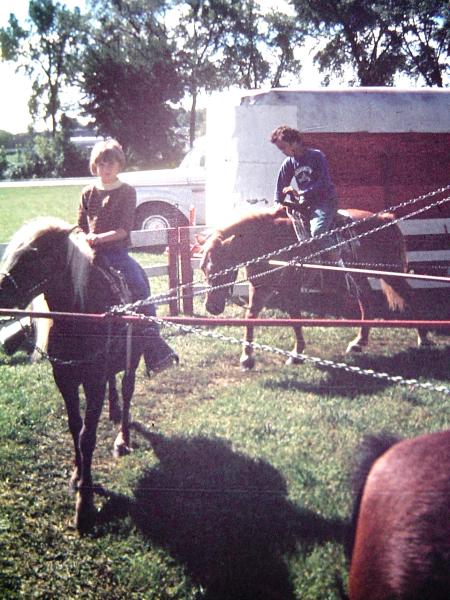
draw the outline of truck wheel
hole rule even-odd
[[[189,225],[188,219],[177,209],[162,203],[154,202],[141,206],[136,210],[135,227],[137,229],[150,230],[160,230],[169,228]]]

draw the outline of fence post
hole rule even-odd
[[[168,238],[168,267],[169,289],[170,294],[176,294],[176,298],[169,301],[169,308],[170,316],[177,316],[179,313],[178,269],[179,246],[178,239],[178,228],[171,228],[167,230]]]
[[[190,227],[181,227],[178,229],[179,233],[179,251],[182,289],[181,294],[183,306],[183,313],[192,316],[193,314],[193,300],[192,293],[193,271],[191,263],[190,248]]]

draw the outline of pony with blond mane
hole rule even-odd
[[[121,422],[114,445],[115,455],[127,454],[130,445],[129,416],[130,404],[135,385],[135,374],[145,343],[142,335],[123,324],[112,320],[55,319],[49,331],[47,352],[51,363],[55,382],[64,400],[67,412],[69,429],[73,439],[75,456],[71,485],[77,492],[75,523],[80,532],[89,530],[93,525],[95,514],[93,499],[94,489],[91,471],[91,463],[96,441],[96,432],[108,381],[110,385],[110,417]],[[78,313],[103,313],[123,300],[111,279],[111,275],[95,264],[93,254],[82,232],[60,219],[47,217],[30,221],[15,233],[5,252],[0,271],[0,306],[4,308],[25,308],[32,299],[43,295],[50,311]],[[124,370],[122,382],[122,412],[117,403],[117,392],[115,388],[115,374]],[[79,385],[83,386],[86,402],[84,418],[80,414]],[[39,343],[45,346],[45,342],[38,334]]]
[[[272,267],[264,256],[298,243],[292,223],[283,207],[246,215],[227,227],[217,230],[206,242],[203,248],[201,268],[211,289],[206,290],[205,309],[213,315],[220,315],[224,310],[238,273],[237,266],[248,261],[255,261],[245,267],[245,276],[249,283],[249,299],[245,317],[250,320],[257,318],[261,310],[276,298],[278,306],[282,307],[293,320],[301,318],[301,293],[305,278],[305,270],[290,266],[282,269]],[[390,264],[390,271],[406,272],[406,257],[403,237],[398,225],[377,229],[394,218],[391,214],[374,214],[354,209],[347,209],[338,216],[337,226],[352,223],[353,236],[361,236],[355,244],[350,239],[344,244],[340,253],[341,261],[366,265]],[[374,314],[373,295],[367,275],[341,273],[333,279],[333,294],[346,294],[349,288],[356,297],[362,320],[370,320]],[[414,310],[410,286],[405,281],[390,276],[380,280],[381,288],[390,309],[402,311],[408,306]],[[254,328],[250,323],[246,328],[240,363],[243,370],[253,369],[255,363],[252,344],[254,337]],[[287,364],[299,364],[305,345],[301,326],[294,325],[295,344]],[[370,328],[362,325],[356,337],[347,345],[347,352],[360,352],[368,345]],[[301,262],[302,252],[308,254],[308,244],[281,253],[277,258],[286,261],[297,259]],[[418,328],[418,346],[429,345],[426,328]]]

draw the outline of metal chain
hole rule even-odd
[[[161,325],[172,327],[183,333],[194,333],[206,337],[210,337],[235,344],[243,344],[242,340],[190,326],[169,323],[160,319],[135,312],[136,309],[150,303],[166,302],[178,298],[166,295],[153,296],[133,303],[111,307],[110,312],[117,314],[128,314],[137,316],[142,320],[155,322]],[[406,380],[399,376],[393,376],[386,373],[378,373],[370,369],[363,369],[343,363],[337,363],[303,354],[296,355],[305,361],[321,366],[327,366],[359,374],[387,380],[404,385],[414,386],[450,394],[450,388],[443,386],[436,386],[413,379]],[[450,185],[445,187],[404,202],[394,207],[380,211],[355,223],[353,222],[320,235],[315,240],[335,234],[387,212],[391,212],[444,192],[450,189]],[[240,268],[264,261],[276,256],[312,242],[311,237],[286,247],[239,264],[214,275],[223,275]],[[402,217],[394,219],[366,232],[353,237],[352,240],[357,240],[411,217],[449,201],[450,197],[446,197]],[[292,353],[278,348],[253,342],[244,342],[247,346],[288,357],[292,356]],[[35,347],[36,351],[51,362],[69,365],[74,363],[79,364],[84,361],[66,361],[52,357],[40,348]],[[305,262],[310,259],[344,245],[349,242],[345,240],[324,249],[315,252],[303,258]],[[284,268],[295,263],[297,259],[293,259],[286,264],[271,269],[252,278],[256,279]],[[192,293],[193,296],[203,294],[211,290],[230,286],[228,283],[217,286],[207,286],[202,290]],[[105,353],[101,351],[90,357],[89,362]],[[191,286],[191,283],[180,285],[178,289]],[[239,284],[245,282],[249,279],[239,280]]]
[[[447,186],[375,213],[356,222],[352,222],[324,233],[314,238],[309,238],[241,263],[236,264],[213,275],[213,279],[230,273],[235,270],[265,261],[318,240],[328,237],[352,228],[383,214],[404,208],[425,199],[450,190],[450,185]],[[450,196],[425,206],[403,216],[390,220],[375,228],[368,231],[352,237],[352,241],[360,239],[431,209],[450,201]],[[178,299],[178,295],[160,294],[126,305],[114,307],[119,313],[125,310],[132,310],[150,304],[163,304]],[[344,246],[349,240],[343,240],[332,245],[302,257],[302,261],[306,262],[329,251]],[[252,279],[258,279],[295,264],[299,258],[295,258],[283,265],[273,267],[261,273],[252,276]],[[207,293],[211,291],[229,287],[229,283],[213,286],[206,286],[200,290],[190,292],[189,296],[193,297]],[[177,290],[191,287],[195,282],[177,286]],[[250,279],[244,278],[236,281],[235,283],[246,283]],[[377,266],[370,264],[366,266]]]
[[[364,369],[360,367],[312,356],[303,353],[299,353],[294,356],[316,366],[322,366],[334,369],[339,369],[354,374],[373,377],[373,378],[385,380],[397,384],[410,387],[416,387],[450,395],[450,387],[443,385],[437,385],[427,382],[421,382],[416,379],[406,379],[401,376],[395,376],[385,372],[378,372],[372,369]],[[291,352],[272,346],[255,342],[246,342],[234,337],[192,326],[173,323],[156,317],[150,317],[140,314],[140,318],[147,320],[151,320],[163,326],[167,326],[177,330],[182,333],[192,333],[196,335],[219,340],[227,343],[243,345],[250,348],[256,349],[288,358],[295,355]]]
[[[303,353],[299,353],[294,356],[314,365],[343,370],[349,373],[381,379],[400,385],[420,388],[450,395],[450,388],[444,385],[435,385],[428,382],[421,382],[416,379],[405,379],[401,376],[396,376],[383,372],[378,372],[372,369],[366,369],[340,362],[335,362],[331,360],[312,356]],[[173,323],[156,317],[149,316],[131,311],[127,311],[126,315],[136,316],[141,320],[147,322],[151,322],[177,330],[178,333],[185,334],[194,334],[198,336],[214,339],[236,345],[244,345],[248,347],[288,358],[293,356],[292,351],[288,351],[272,346],[255,342],[246,342],[234,337],[192,326]],[[79,364],[83,361],[66,361],[51,356],[40,348],[35,347],[38,353],[44,358],[48,360],[52,363],[67,365]],[[104,354],[103,350],[90,358],[89,363],[94,358]]]
[[[85,359],[62,359],[52,356],[33,342],[31,332],[27,330],[22,326],[22,329],[27,340],[31,348],[39,354],[42,359],[46,359],[52,364],[67,366],[78,366],[87,365],[100,358],[106,359],[108,356],[108,350],[98,350]],[[107,340],[106,347],[108,344]]]

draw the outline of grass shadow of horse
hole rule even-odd
[[[289,500],[285,479],[275,468],[261,459],[253,459],[233,450],[230,444],[224,440],[199,437],[189,439],[178,437],[169,438],[147,431],[139,425],[134,425],[148,441],[160,461],[157,465],[145,471],[136,486],[132,500],[112,496],[102,511],[104,521],[128,515],[145,538],[169,552],[171,556],[185,567],[193,582],[206,590],[202,598],[218,600],[236,598],[243,600],[289,600],[295,597],[285,559],[300,548],[305,550],[312,545],[331,540],[342,542],[345,529],[344,522],[325,519],[311,511],[297,507]]]
[[[450,381],[450,372],[448,366],[450,362],[450,346],[440,347],[429,347],[426,351],[418,349],[410,348],[389,356],[371,355],[354,355],[345,362],[350,366],[359,368],[363,370],[372,370],[378,373],[387,373],[394,377],[400,376],[404,380],[433,379],[443,383]],[[297,375],[290,373],[284,378],[280,380],[272,379],[263,383],[264,387],[272,389],[291,390],[296,390],[304,392],[323,393],[351,398],[374,394],[380,392],[396,383],[386,378],[378,378],[324,365],[319,365],[315,367],[325,375],[324,380],[313,383],[302,381]]]

